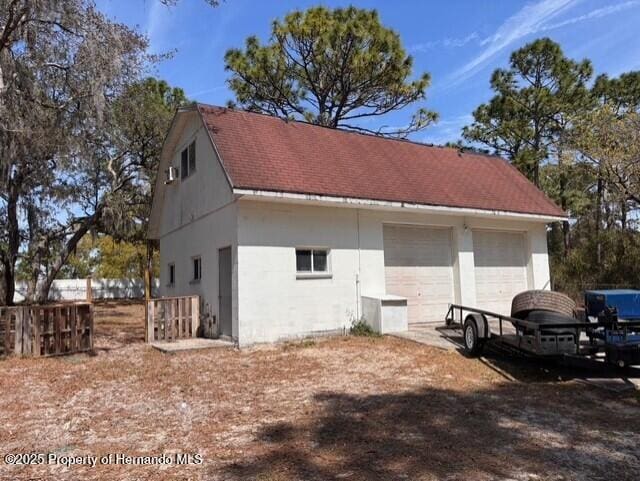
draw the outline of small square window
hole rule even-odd
[[[168,263],[168,285],[171,286],[175,285],[175,265],[174,263],[170,263],[169,265]]]
[[[330,252],[326,249],[296,249],[296,269],[299,274],[329,274],[329,261],[328,256]]]
[[[192,257],[193,265],[193,276],[192,280],[195,281],[199,281],[201,278],[201,258],[199,257],[194,257],[193,259]]]

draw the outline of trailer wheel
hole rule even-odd
[[[571,298],[564,294],[558,292],[541,290],[530,290],[517,294],[512,301],[511,316],[515,318],[526,319],[527,315],[532,311],[548,311],[566,315],[573,318],[576,307],[575,303]]]
[[[468,316],[464,323],[463,332],[463,338],[465,351],[469,356],[476,357],[482,352],[485,340],[479,338],[477,325],[475,320],[472,316]]]

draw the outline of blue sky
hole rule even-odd
[[[510,52],[536,38],[547,36],[560,43],[566,55],[575,59],[590,58],[596,74],[607,73],[614,77],[625,71],[640,69],[640,0],[555,0],[521,1],[510,0],[370,1],[244,0],[226,0],[214,9],[203,0],[180,0],[176,6],[168,7],[155,0],[97,0],[98,8],[111,18],[135,27],[149,38],[152,52],[159,53],[175,50],[174,57],[160,64],[153,73],[172,84],[183,88],[191,99],[221,106],[234,97],[225,85],[228,74],[224,71],[224,53],[228,48],[243,46],[248,35],[256,35],[266,42],[269,36],[271,22],[291,11],[317,5],[332,7],[352,5],[378,10],[382,23],[398,32],[406,49],[414,58],[414,74],[429,72],[433,80],[422,105],[439,112],[439,123],[411,137],[418,141],[439,144],[459,139],[461,127],[470,122],[473,109],[491,97],[489,78],[495,68],[506,66]],[[409,108],[371,121],[366,127],[405,125],[413,110]]]

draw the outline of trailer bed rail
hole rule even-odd
[[[479,352],[484,344],[490,341],[505,347],[514,348],[521,352],[538,356],[592,356],[599,352],[605,352],[607,358],[617,363],[619,358],[614,352],[625,350],[625,360],[633,358],[627,351],[637,349],[640,354],[640,343],[634,343],[635,336],[629,334],[640,331],[640,320],[627,320],[619,319],[615,316],[607,318],[599,318],[596,322],[591,320],[545,324],[517,318],[479,308],[457,304],[450,304],[445,320],[447,327],[462,330],[466,349],[471,355]],[[621,339],[631,339],[628,343],[624,342],[615,346],[606,341],[610,332],[618,333]],[[582,340],[583,333],[588,340]],[[510,326],[507,334],[506,323]],[[497,330],[495,325],[497,320]]]

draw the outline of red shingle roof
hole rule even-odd
[[[367,199],[556,216],[564,216],[563,211],[506,161],[498,157],[471,153],[461,153],[455,148],[434,147],[408,141],[388,139],[369,135],[321,127],[302,122],[286,121],[265,115],[199,104],[198,108],[215,144],[234,188],[239,188]]]

